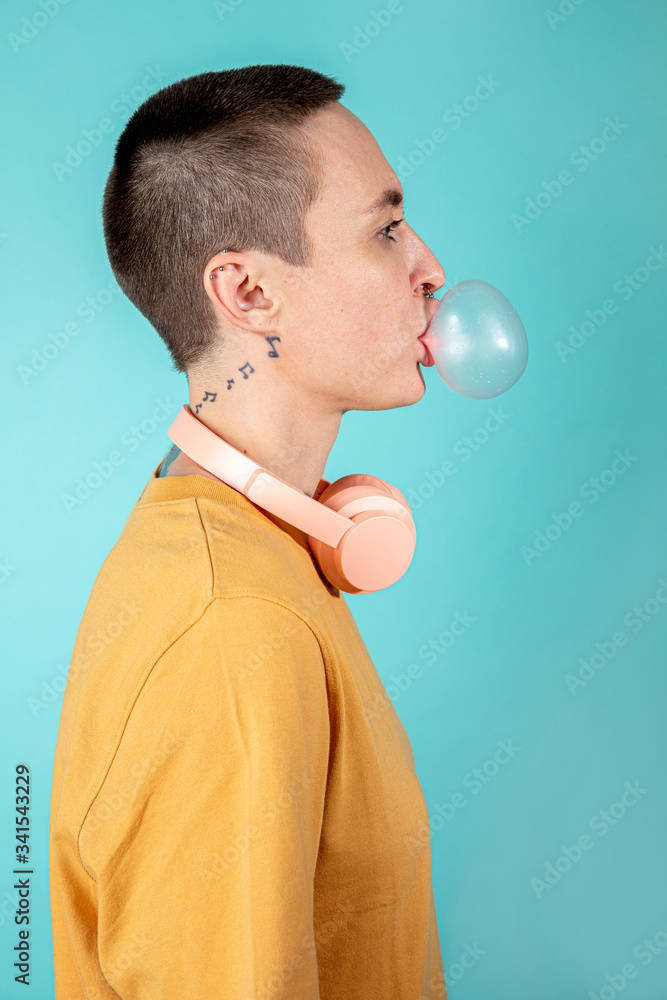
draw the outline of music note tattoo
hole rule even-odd
[[[238,369],[243,375],[244,379],[247,379],[255,370],[250,363],[251,362],[246,362],[242,367]],[[250,372],[246,373],[244,370],[247,366],[250,368]]]
[[[214,402],[217,397],[217,393],[208,391],[206,391],[203,399],[200,403],[195,406],[195,414],[198,415],[200,410],[202,407],[204,402],[209,401]]]
[[[273,341],[277,341],[280,342],[281,338],[277,336],[270,337],[264,337],[269,343],[271,349],[268,353],[268,357],[280,357],[277,351],[273,346]]]

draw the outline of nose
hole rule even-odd
[[[416,293],[432,296],[435,291],[444,285],[446,278],[444,270],[437,258],[421,238],[415,232],[411,230],[410,276],[411,285]]]

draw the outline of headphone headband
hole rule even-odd
[[[303,491],[263,468],[217,435],[194,414],[187,403],[183,405],[167,432],[168,437],[189,457],[262,508],[331,546],[335,547],[354,522],[307,495]]]
[[[315,497],[310,497],[301,490],[260,466],[207,427],[185,403],[166,432],[172,442],[199,465],[267,511],[306,533],[312,554],[325,578],[336,587],[349,593],[370,593],[392,585],[405,573],[411,562],[416,544],[416,530],[408,502],[398,489],[378,477],[361,474],[346,475],[333,483],[320,479]]]

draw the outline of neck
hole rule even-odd
[[[227,373],[223,376],[189,377],[189,405],[193,413],[209,428],[256,463],[312,497],[324,473],[326,462],[338,434],[342,412],[328,412],[321,400],[297,395],[293,387],[275,376],[273,372],[250,371],[245,381],[241,371],[233,371],[234,383],[227,389]],[[182,453],[169,466],[169,475],[199,474],[218,479]]]

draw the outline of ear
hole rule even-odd
[[[226,251],[211,258],[204,271],[204,283],[207,294],[216,307],[229,322],[248,331],[264,331],[274,329],[279,303],[270,290],[271,281],[265,264],[259,255]]]

